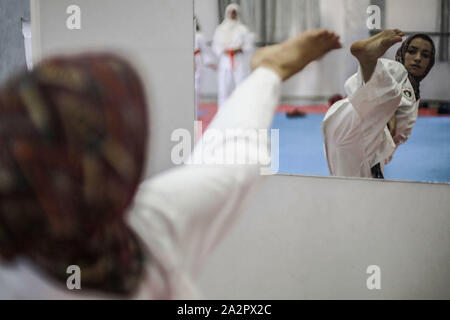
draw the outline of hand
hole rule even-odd
[[[397,146],[401,144],[402,142],[406,140],[406,136],[402,134],[398,134],[400,135],[395,135],[393,138],[394,142]]]
[[[395,140],[395,137],[394,140],[396,143],[396,144],[395,148],[393,152],[389,158],[385,159],[385,165],[389,164],[392,161],[394,153],[395,153],[399,145]],[[402,137],[404,137],[404,135],[399,135]]]
[[[398,146],[396,146],[392,154],[389,158],[385,159],[385,165],[389,164],[391,162],[393,158],[393,156]]]

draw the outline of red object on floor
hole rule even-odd
[[[328,105],[331,107],[332,105],[338,101],[339,101],[345,98],[345,97],[339,94],[334,94],[336,95],[331,96],[329,99]]]

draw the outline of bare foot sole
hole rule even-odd
[[[378,58],[382,57],[387,50],[394,44],[402,41],[403,32],[397,29],[392,30],[386,30],[381,32],[376,35],[364,40],[356,41],[358,42],[353,43],[350,49],[351,53],[359,60],[361,66],[368,65],[375,65]]]
[[[270,46],[260,49],[253,55],[251,63],[252,71],[258,67],[263,66],[271,69],[278,73],[283,81],[289,78],[303,69],[306,65],[322,56],[333,49],[338,49],[342,47],[339,41],[339,36],[327,30],[311,30],[303,33],[293,38],[278,44]]]

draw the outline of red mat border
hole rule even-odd
[[[277,107],[276,113],[286,113],[290,112],[299,111],[309,114],[325,114],[329,107],[326,105],[316,105],[302,106],[282,104]],[[203,114],[198,117],[198,121],[202,121],[202,131],[204,132],[214,117],[217,111],[217,104],[212,103],[208,104],[200,104],[199,109]],[[439,116],[449,117],[450,115],[438,114],[436,109],[419,109],[419,116],[422,117],[441,117]]]

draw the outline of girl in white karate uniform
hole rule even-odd
[[[213,49],[219,60],[218,67],[218,107],[222,106],[226,99],[230,96],[233,91],[249,74],[249,57],[254,49],[254,36],[245,25],[241,23],[239,16],[240,7],[236,4],[230,4],[226,9],[224,21],[217,27],[213,39]]]
[[[351,50],[360,63],[357,73],[348,79],[345,84],[345,88],[348,98],[336,102],[328,111],[322,123],[322,131],[324,139],[324,146],[330,174],[334,176],[377,178],[384,178],[383,171],[386,164],[390,162],[397,147],[409,138],[417,118],[420,95],[419,85],[434,65],[435,53],[434,43],[430,37],[424,34],[415,34],[406,39],[398,50],[396,56],[396,61],[380,58],[390,46],[400,41],[403,34],[400,30],[386,30],[366,40],[359,41],[352,45]]]
[[[200,29],[197,18],[195,18],[195,27],[194,52],[194,59],[195,81],[195,102],[197,109],[199,104],[199,98],[201,90],[201,81],[203,72],[205,67],[209,67],[214,70],[216,70],[217,57],[216,56],[207,42],[206,38]]]

